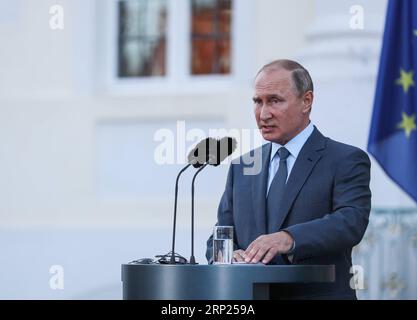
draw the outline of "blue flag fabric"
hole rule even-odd
[[[368,143],[368,150],[380,164],[390,178],[394,181],[409,195],[417,202],[417,130],[416,126],[417,106],[417,90],[416,83],[417,61],[417,0],[390,0],[388,6],[383,41],[372,120]]]

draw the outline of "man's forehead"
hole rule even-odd
[[[265,89],[275,87],[285,87],[291,85],[291,80],[286,78],[281,78],[283,79],[261,79],[261,80],[256,82],[255,84],[255,88],[260,89]]]
[[[255,81],[255,88],[260,89],[264,88],[273,87],[287,86],[291,84],[291,72],[287,70],[281,69],[278,70],[266,71],[261,72],[257,77]]]
[[[266,79],[263,81],[257,81],[255,84],[254,92],[254,96],[265,96],[278,95],[282,95],[291,90],[291,82],[287,79]]]

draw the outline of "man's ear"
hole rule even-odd
[[[313,101],[314,97],[314,95],[312,91],[311,90],[304,93],[302,100],[303,98],[303,106],[304,104],[303,111],[305,113],[310,113],[311,111]]]

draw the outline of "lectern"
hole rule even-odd
[[[282,284],[286,286],[297,285],[322,284],[334,282],[335,278],[335,270],[333,265],[279,265],[241,264],[219,265],[177,265],[155,264],[132,264],[122,264],[123,299],[162,300],[255,300],[260,299],[267,300],[271,298],[270,293],[271,286]]]

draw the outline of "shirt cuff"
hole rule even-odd
[[[293,246],[292,247],[286,254],[288,255],[292,255],[294,253],[295,247],[295,239],[293,242]]]

